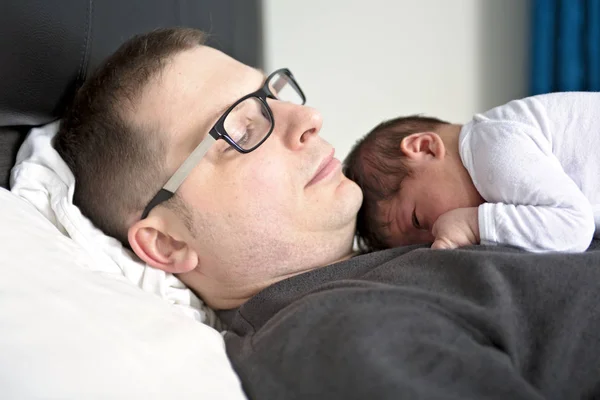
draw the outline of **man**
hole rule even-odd
[[[74,200],[99,228],[128,244],[144,262],[175,274],[220,313],[230,330],[226,337],[228,353],[249,397],[258,399],[347,398],[582,398],[600,395],[600,313],[595,306],[600,287],[600,269],[588,265],[600,265],[600,251],[574,255],[533,256],[512,250],[476,248],[443,252],[413,246],[351,258],[356,214],[363,196],[356,185],[344,177],[330,145],[320,137],[321,115],[304,104],[304,93],[289,70],[279,70],[268,76],[202,44],[200,31],[170,28],[134,38],[117,51],[81,89],[64,119],[55,146],[74,172],[77,182]]]
[[[362,199],[359,187],[342,175],[339,161],[332,159],[333,148],[319,136],[322,118],[318,111],[305,106],[269,98],[265,100],[276,122],[268,139],[252,152],[245,154],[233,150],[225,140],[218,140],[198,162],[176,192],[176,207],[156,206],[146,218],[139,219],[146,205],[202,140],[225,111],[239,98],[260,88],[266,79],[263,74],[209,47],[201,46],[202,33],[191,30],[158,31],[124,46],[79,93],[73,107],[65,117],[56,142],[57,149],[73,169],[77,180],[75,201],[94,222],[110,234],[130,244],[137,255],[151,266],[175,273],[213,308],[226,309],[237,307],[266,286],[286,277],[334,262],[350,255],[356,214]],[[334,167],[324,179],[312,181],[326,161]],[[269,134],[270,125],[261,134]]]

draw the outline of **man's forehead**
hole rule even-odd
[[[188,129],[197,131],[211,129],[205,125],[212,123],[229,106],[238,98],[247,93],[256,90],[262,82],[263,73],[232,58],[218,50],[205,46],[201,46],[182,52],[174,56],[154,83],[149,85],[143,96],[139,118],[159,119],[160,125],[167,127],[170,132],[176,135],[184,134]]]
[[[168,85],[173,85],[181,89],[203,89],[210,92],[223,93],[223,97],[237,90],[244,91],[254,87],[257,80],[261,80],[264,74],[259,70],[246,65],[238,61],[218,50],[205,46],[200,46],[194,49],[183,52],[174,57],[173,61],[167,66],[166,79],[170,81]]]

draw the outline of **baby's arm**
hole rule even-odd
[[[463,159],[479,192],[487,202],[479,207],[478,215],[481,244],[504,244],[516,246],[531,251],[585,251],[591,242],[595,227],[591,205],[574,181],[566,174],[557,158],[552,153],[551,143],[540,133],[530,126],[518,123],[487,122],[478,124],[479,131],[472,132],[470,161],[463,153]]]
[[[435,238],[435,240],[431,247],[433,249],[451,249],[471,245],[479,244],[480,238],[478,219],[478,207],[470,207],[468,208],[459,208],[451,210],[441,215],[435,222],[432,228],[432,233]]]

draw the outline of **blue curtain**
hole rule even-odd
[[[600,0],[532,0],[531,71],[530,81],[531,85],[531,94],[537,94],[560,91],[600,91]]]

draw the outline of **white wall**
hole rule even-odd
[[[527,94],[528,0],[263,0],[265,32],[265,72],[281,67],[291,68],[307,95],[308,104],[320,110],[324,117],[323,136],[335,146],[337,158],[344,158],[355,141],[382,120],[401,115],[422,113],[457,122],[466,122],[473,114]]]

